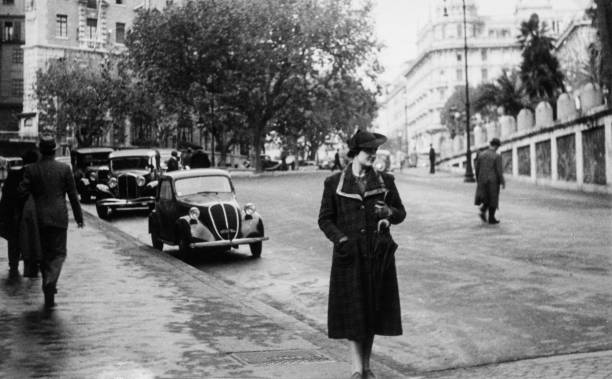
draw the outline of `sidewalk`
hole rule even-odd
[[[315,329],[260,302],[243,296],[229,285],[221,282],[169,255],[141,245],[132,238],[90,215],[86,215],[86,228],[81,230],[71,225],[68,236],[68,257],[63,270],[56,299],[58,306],[51,312],[43,311],[39,279],[23,279],[16,285],[7,285],[6,241],[0,240],[1,289],[0,298],[0,377],[13,378],[41,377],[90,378],[348,378],[349,368],[345,343],[329,340],[324,331]],[[398,373],[376,363],[374,368],[381,378],[400,377]]]

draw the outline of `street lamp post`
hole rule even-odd
[[[466,100],[465,104],[466,122],[465,129],[466,127],[466,169],[464,179],[465,182],[475,182],[472,166],[471,152],[470,133],[470,110],[469,89],[468,66],[468,56],[467,33],[466,7],[465,0],[462,0],[463,16],[464,51],[465,82],[465,96]],[[448,16],[446,5],[446,0],[444,0],[445,4],[444,11],[444,17]]]

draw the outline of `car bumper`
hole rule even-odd
[[[232,246],[236,245],[249,244],[264,241],[269,239],[269,237],[252,237],[250,238],[239,238],[231,240],[221,240],[206,242],[193,242],[189,244],[190,248],[213,247]]]
[[[155,199],[152,197],[140,197],[142,198],[128,199],[107,198],[98,201],[96,205],[103,206],[114,208],[119,208],[142,207],[147,207],[155,204]]]

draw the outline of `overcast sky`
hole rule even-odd
[[[380,59],[386,69],[383,78],[390,79],[398,70],[401,63],[416,56],[416,40],[417,26],[427,20],[429,4],[439,0],[375,0],[374,18],[376,23],[377,38],[387,46],[382,52]],[[480,15],[507,14],[513,14],[516,2],[515,0],[476,0]],[[584,4],[591,2],[587,0],[553,0],[552,3],[555,8],[564,9],[584,9]]]

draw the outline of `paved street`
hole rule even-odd
[[[400,247],[397,258],[404,327],[403,337],[377,338],[373,351],[383,377],[408,376],[438,378],[532,377],[537,378],[603,378],[612,376],[612,325],[611,247],[612,205],[609,197],[559,191],[510,182],[501,197],[500,226],[481,225],[472,202],[474,185],[462,183],[461,178],[443,173],[433,176],[417,171],[397,175],[397,184],[408,212],[407,220],[392,231]],[[86,257],[96,259],[109,249],[119,249],[119,255],[107,263],[122,274],[102,280],[105,286],[111,284],[119,294],[143,296],[143,306],[150,292],[121,286],[121,282],[132,283],[131,276],[142,276],[154,293],[162,287],[164,301],[148,311],[157,315],[136,329],[162,332],[159,326],[178,316],[177,329],[190,313],[223,314],[227,320],[238,307],[224,304],[205,309],[188,300],[176,315],[167,311],[169,296],[184,294],[185,282],[163,273],[162,265],[171,265],[177,274],[195,276],[217,289],[231,292],[233,301],[274,316],[282,326],[264,347],[276,340],[282,349],[297,347],[310,351],[336,351],[335,361],[343,361],[342,345],[325,338],[327,291],[332,248],[315,225],[325,172],[308,174],[234,178],[240,202],[253,201],[263,215],[270,241],[266,242],[261,260],[251,260],[248,249],[192,259],[188,262],[199,272],[172,258],[172,247],[159,254],[143,246],[149,243],[144,212],[124,213],[110,222],[128,234],[118,239],[105,222],[97,221],[86,232],[91,238],[84,243],[95,247]],[[209,345],[210,352],[235,351],[241,343],[229,339]],[[100,320],[129,322],[102,307]],[[324,377],[337,377],[344,365],[329,363]],[[73,300],[59,310],[66,313],[77,296],[89,296],[85,289],[69,294]],[[70,275],[70,265],[78,265],[79,256],[74,252],[67,262],[66,276]],[[196,339],[204,346],[215,336],[199,334]],[[248,335],[248,330],[235,321],[231,326]],[[215,374],[242,376],[225,368]],[[12,294],[12,307],[20,301],[18,294]],[[176,341],[171,346],[194,343],[190,336],[188,342]],[[141,243],[129,242],[129,234],[137,237]],[[181,366],[171,355],[165,361]],[[103,279],[92,272],[78,274]],[[160,261],[147,263],[147,254]],[[96,235],[98,226],[108,237]],[[295,340],[287,330],[297,329]],[[179,373],[199,372],[192,367]],[[188,293],[190,297],[199,291],[194,287]],[[169,352],[180,355],[179,349],[173,347]],[[188,364],[203,364],[196,359]],[[146,266],[155,265],[153,273]]]

